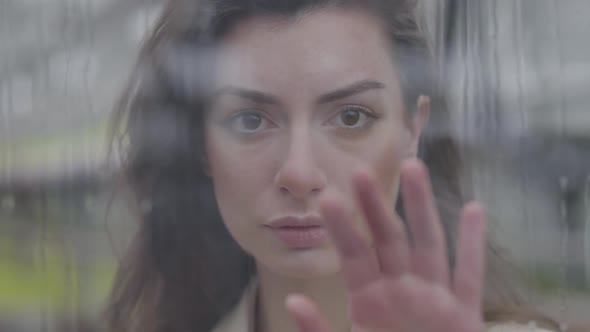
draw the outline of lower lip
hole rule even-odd
[[[298,249],[310,248],[319,246],[325,242],[328,238],[328,234],[325,228],[320,226],[315,226],[311,227],[291,227],[269,228],[275,236],[289,247],[291,248]]]

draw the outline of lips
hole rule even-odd
[[[306,249],[316,247],[321,245],[328,240],[328,233],[323,224],[321,218],[310,216],[302,218],[294,217],[285,217],[273,220],[272,222],[267,225],[273,235],[289,248],[294,249]]]
[[[279,218],[274,220],[267,225],[272,228],[287,228],[308,227],[323,227],[323,224],[321,218],[313,216],[303,217],[304,218],[294,217],[289,216],[287,217]]]

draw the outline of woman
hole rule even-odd
[[[476,201],[465,205],[460,183],[460,158],[448,130],[448,120],[424,38],[414,19],[411,1],[327,0],[226,0],[208,1],[170,0],[153,34],[143,48],[137,68],[115,118],[115,125],[126,127],[123,137],[129,142],[124,172],[141,208],[139,232],[118,272],[108,313],[111,331],[323,332],[356,331],[482,331],[485,325],[501,320],[528,321],[531,317],[510,308],[521,303],[501,276],[505,269],[484,238],[484,210]],[[521,325],[503,325],[494,327],[516,329]]]

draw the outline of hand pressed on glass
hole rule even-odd
[[[449,271],[447,256],[447,246],[432,192],[429,176],[425,166],[420,161],[407,161],[402,168],[402,191],[404,206],[413,240],[410,245],[403,224],[398,216],[391,216],[368,174],[359,174],[353,178],[358,200],[373,237],[374,248],[364,241],[352,225],[351,218],[336,198],[328,198],[323,201],[321,210],[340,256],[349,292],[351,304],[352,331],[357,332],[363,331],[478,332],[483,330],[481,309],[485,239],[485,212],[479,203],[469,203],[463,208],[454,271]],[[290,295],[286,303],[301,332],[333,332],[326,319],[311,300],[301,295]]]

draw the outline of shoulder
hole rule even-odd
[[[559,332],[559,331],[547,329],[547,328],[537,326],[537,325],[533,320],[529,324],[525,324],[513,322],[508,322],[488,324],[486,326],[486,332]]]

